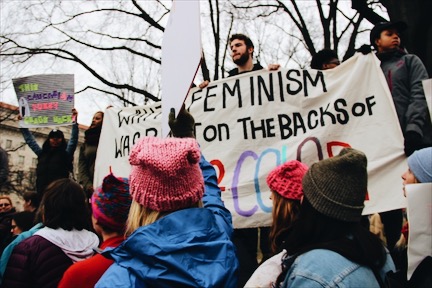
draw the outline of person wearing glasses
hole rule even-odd
[[[11,222],[12,216],[16,211],[13,205],[11,198],[7,196],[0,196],[0,254],[2,253],[4,249],[9,243],[12,237],[11,230]]]
[[[334,50],[328,49],[323,49],[314,54],[311,61],[311,67],[312,69],[321,70],[325,70],[332,69],[340,65],[340,61],[337,54]]]

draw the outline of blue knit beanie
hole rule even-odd
[[[414,152],[408,159],[408,164],[409,168],[416,178],[422,183],[428,183],[432,182],[432,146],[427,148],[421,149]]]

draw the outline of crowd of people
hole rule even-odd
[[[26,142],[38,157],[36,191],[24,193],[24,212],[17,212],[9,196],[0,196],[0,287],[385,287],[393,277],[404,287],[431,287],[430,273],[416,272],[409,282],[407,278],[407,257],[408,221],[402,226],[404,211],[400,209],[381,213],[385,243],[364,223],[362,213],[368,185],[367,155],[355,148],[343,148],[338,155],[308,166],[297,160],[288,161],[273,169],[266,177],[273,205],[271,227],[234,229],[230,212],[223,203],[215,169],[205,158],[194,135],[194,118],[183,106],[177,116],[172,108],[169,117],[172,138],[141,137],[133,147],[128,159],[132,168],[128,178],[116,177],[111,171],[95,189],[93,185],[95,162],[104,116],[102,111],[95,112],[79,154],[79,170],[77,182],[71,177],[73,156],[78,140],[77,122],[72,125],[71,139],[67,142],[61,130],[53,129],[41,148],[28,129],[21,129]],[[404,138],[405,153],[408,158],[408,169],[401,177],[404,185],[419,183],[432,183],[432,127],[420,81],[428,76],[419,58],[401,49],[400,33],[407,25],[401,22],[378,23],[372,30],[370,39],[389,85]],[[265,68],[253,62],[254,45],[247,35],[234,34],[230,39],[231,56],[237,67],[229,72],[229,77]],[[335,51],[324,49],[314,55],[310,68],[320,70],[333,69],[341,64]],[[422,271],[430,271],[430,256],[425,255]],[[267,70],[278,70],[280,65],[271,63]],[[372,53],[370,47],[360,49],[363,54]],[[205,80],[199,87],[204,89],[210,82]]]

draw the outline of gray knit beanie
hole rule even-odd
[[[364,202],[367,190],[367,158],[363,152],[350,148],[344,148],[339,155],[323,160],[312,165],[306,174],[303,179],[303,185],[304,195],[313,207],[319,212],[329,217],[343,221],[350,222],[359,222],[361,219],[361,214],[364,207]]]

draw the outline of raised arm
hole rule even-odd
[[[233,230],[232,223],[232,219],[230,211],[226,209],[221,198],[221,191],[218,186],[216,172],[213,166],[201,155],[200,163],[199,163],[204,179],[205,185],[205,189],[202,201],[205,208],[211,210],[216,217],[218,225],[231,237]],[[183,138],[195,138],[194,131],[194,126],[195,122],[193,116],[187,111],[183,105],[177,117],[175,117],[175,112],[172,107],[169,117],[169,125],[174,137]]]
[[[42,152],[42,149],[37,143],[34,137],[30,131],[29,132],[28,128],[20,128],[21,132],[26,143],[38,157]]]
[[[73,122],[72,126],[71,137],[67,144],[66,151],[69,154],[67,155],[73,156],[74,153],[76,149],[78,142],[78,134],[79,132],[77,119],[78,115],[76,108],[72,109],[72,116]]]
[[[72,126],[71,136],[70,140],[69,140],[66,148],[66,152],[71,156],[73,155],[76,149],[78,142],[78,124],[76,123],[75,122]]]
[[[223,228],[230,237],[231,237],[233,230],[232,222],[232,218],[231,214],[229,210],[225,208],[224,204],[221,198],[221,191],[218,185],[216,172],[213,166],[201,155],[201,159],[199,164],[203,174],[205,185],[205,189],[202,201],[203,201],[204,208],[211,210],[216,217],[217,221],[221,228]]]

